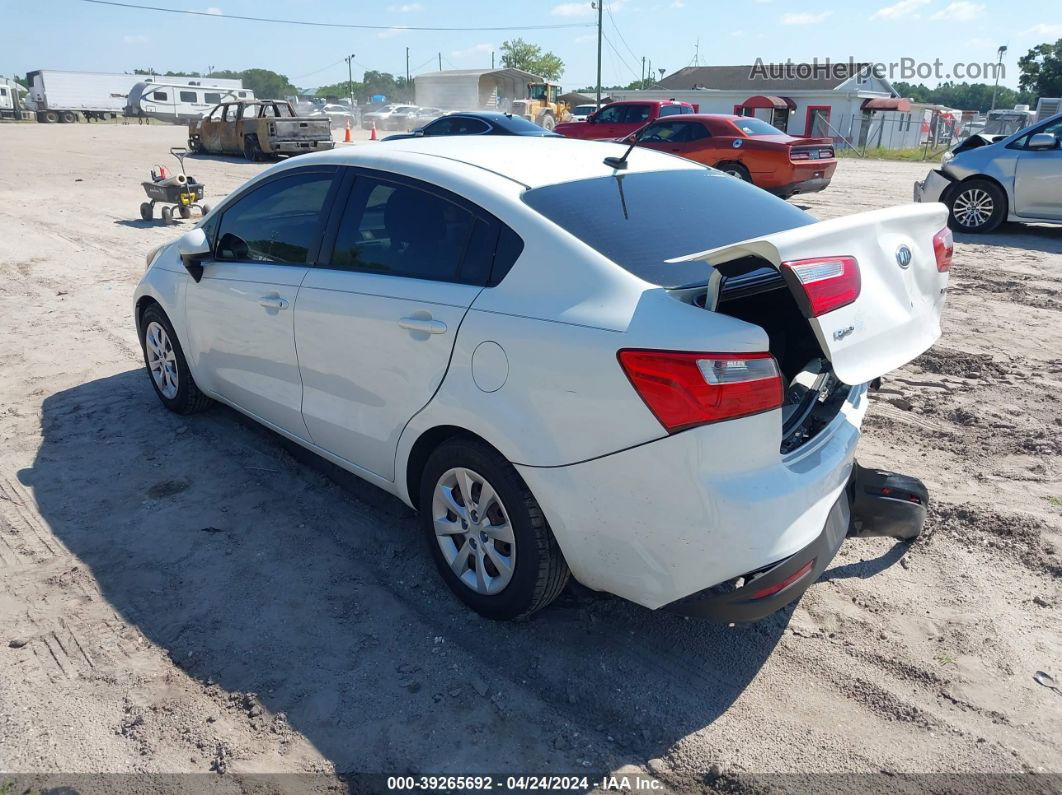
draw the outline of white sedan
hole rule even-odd
[[[440,574],[458,597],[485,616],[508,619],[529,614],[553,601],[570,578],[644,605],[729,621],[759,619],[797,598],[819,576],[848,532],[915,534],[926,505],[917,481],[879,472],[865,478],[853,460],[869,382],[927,350],[937,337],[952,250],[943,205],[911,205],[823,222],[748,184],[691,162],[640,148],[555,138],[455,137],[404,140],[299,157],[273,166],[225,198],[195,229],[152,252],[135,296],[135,319],[152,385],[167,409],[188,414],[219,400],[405,501],[418,511]]]

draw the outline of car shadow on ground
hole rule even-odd
[[[955,233],[955,241],[965,245],[977,245],[1013,249],[1020,251],[1038,251],[1053,254],[1062,254],[1062,225],[1058,226],[1043,224],[1024,224],[1007,222],[991,233],[983,234],[971,234]]]
[[[725,712],[756,676],[785,631],[792,609],[757,624],[730,628],[650,610],[574,585],[552,606],[527,622],[488,622],[462,607],[439,580],[412,513],[397,500],[349,475],[336,476],[321,459],[301,451],[296,461],[277,437],[223,406],[186,419],[160,407],[142,370],[101,378],[52,395],[43,402],[41,445],[33,465],[19,473],[52,531],[91,571],[109,605],[193,677],[238,694],[254,693],[268,711],[285,714],[290,724],[342,771],[495,772],[508,769],[601,770],[662,755],[680,739],[709,725]]]

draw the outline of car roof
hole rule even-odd
[[[480,168],[531,188],[585,179],[615,175],[617,171],[603,162],[605,157],[622,155],[630,147],[615,143],[587,141],[558,137],[483,136],[441,136],[437,137],[415,137],[385,142],[337,148],[328,152],[300,156],[297,162],[308,163],[312,161],[373,167],[371,161],[379,164],[384,155],[406,160],[407,154],[457,162]],[[692,161],[656,152],[646,148],[635,148],[630,154],[623,175],[647,171],[698,170],[706,167]]]

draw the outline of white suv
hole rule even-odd
[[[484,615],[503,619],[532,613],[556,598],[569,577],[652,608],[666,607],[727,621],[759,618],[798,597],[823,570],[851,527],[873,533],[876,518],[858,507],[874,483],[901,514],[912,506],[924,513],[925,494],[883,474],[852,488],[855,450],[869,382],[921,353],[936,340],[952,251],[942,205],[912,205],[819,223],[786,202],[712,169],[640,148],[553,138],[455,137],[400,141],[310,155],[275,165],[231,194],[193,230],[152,253],[135,297],[136,323],[154,388],[165,407],[186,414],[220,400],[416,507],[440,572],[455,594]],[[892,514],[893,532],[917,532],[916,523]]]

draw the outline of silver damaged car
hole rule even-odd
[[[1004,221],[1062,223],[1062,113],[998,140],[974,135],[945,155],[941,168],[932,170],[924,180],[914,183],[915,202],[941,202],[949,208],[949,224],[954,230],[964,232],[991,232]]]

